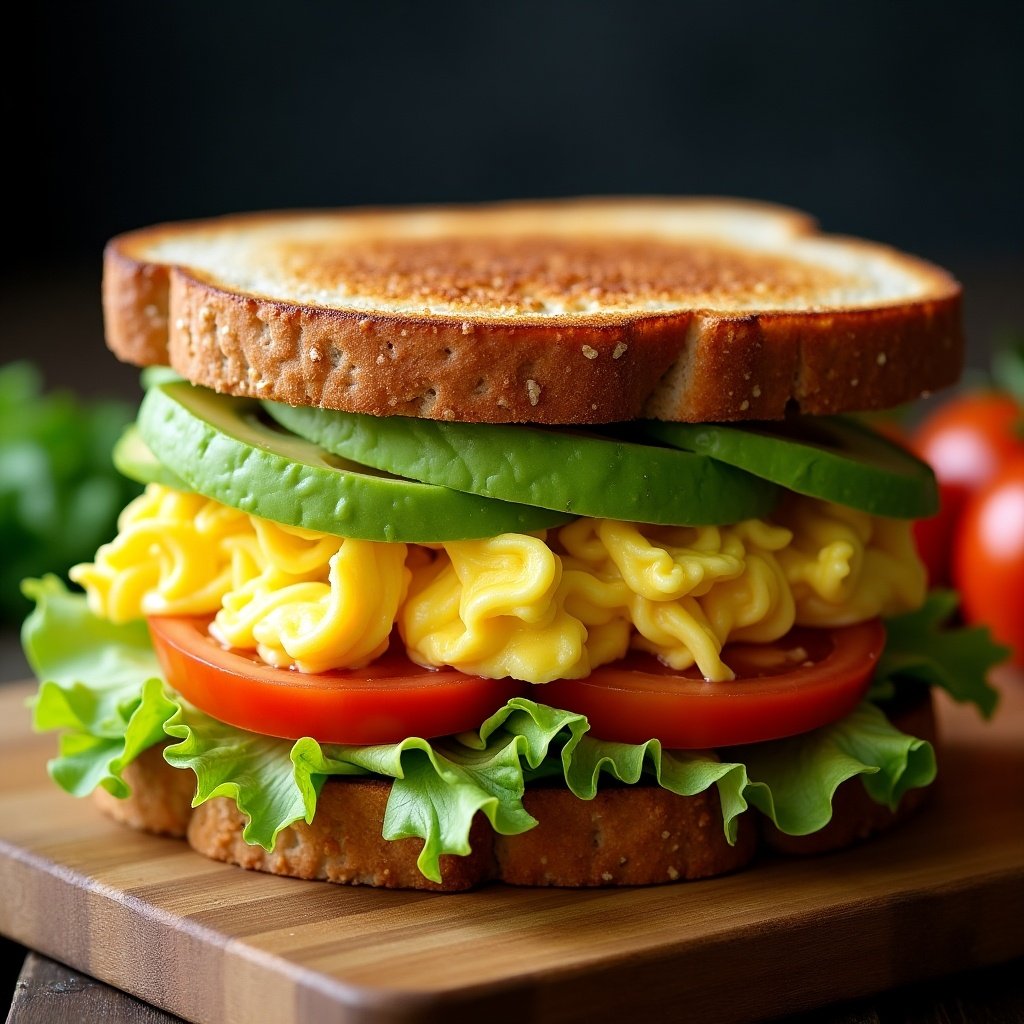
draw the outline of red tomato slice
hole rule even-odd
[[[310,735],[322,742],[363,745],[394,743],[415,736],[431,738],[475,729],[511,697],[525,695],[532,687],[519,681],[482,679],[450,669],[428,670],[408,661],[397,642],[384,656],[362,669],[310,674],[268,666],[253,654],[223,648],[207,634],[208,618],[151,617],[148,621],[153,644],[169,685],[196,707],[223,722],[258,733],[292,739]]]
[[[594,737],[636,744],[657,737],[667,749],[699,749],[760,741],[807,731],[848,714],[862,699],[885,641],[884,628],[879,620],[840,629],[795,629],[775,644],[736,644],[726,647],[722,658],[738,675],[732,682],[707,683],[694,670],[678,674],[648,655],[634,654],[581,680],[560,680],[540,687],[509,680],[487,680],[451,669],[427,670],[410,662],[395,642],[387,654],[363,669],[310,674],[268,666],[253,655],[220,647],[206,632],[206,618],[150,617],[150,632],[168,683],[193,705],[220,720],[253,732],[290,738],[309,735],[321,741],[361,745],[398,742],[410,736],[434,737],[475,729],[512,696],[527,696],[539,702],[587,715]]]
[[[731,682],[705,682],[694,669],[680,675],[660,665],[655,659],[632,656],[621,662],[599,668],[583,679],[554,681],[543,688],[544,703],[587,715],[593,737],[637,744],[656,737],[668,749],[700,749],[751,743],[798,734],[839,719],[853,710],[863,698],[884,645],[885,631],[880,619],[837,629],[795,629],[774,644],[737,644],[726,646],[722,658],[738,676]]]

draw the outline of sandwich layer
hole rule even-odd
[[[488,206],[241,215],[144,229],[111,240],[105,254],[104,303],[108,344],[121,359],[140,365],[169,364],[191,381],[222,392],[355,412],[477,422],[598,423],[648,417],[689,422],[778,418],[794,403],[805,413],[828,413],[893,406],[954,382],[961,369],[960,288],[949,275],[925,262],[873,243],[818,234],[811,219],[786,208],[728,200],[556,200]]]
[[[770,644],[795,626],[838,627],[915,609],[925,597],[925,573],[914,551],[909,522],[877,517],[792,494],[768,520],[750,519],[730,526],[665,528],[582,518],[543,537],[511,533],[485,540],[452,542],[427,547],[372,543],[284,527],[195,495],[153,484],[121,514],[119,536],[98,550],[95,562],[75,566],[71,577],[86,589],[93,612],[115,623],[151,616],[213,616],[210,632],[225,647],[256,653],[267,664],[311,673],[363,666],[383,653],[396,626],[413,661],[491,678],[511,676],[535,683],[578,677],[626,655],[630,647],[649,652],[679,672],[695,665],[706,679],[725,680],[733,676],[719,656],[729,640]]]
[[[217,797],[193,809],[189,806],[193,774],[166,765],[157,746],[126,767],[124,777],[133,795],[119,800],[98,788],[93,797],[106,814],[132,827],[161,834],[184,835],[199,854],[247,868],[286,876],[383,887],[458,891],[494,880],[516,885],[581,887],[655,884],[712,877],[747,866],[761,848],[787,853],[819,853],[852,845],[903,820],[926,800],[927,789],[909,790],[896,812],[874,802],[855,779],[837,791],[832,821],[819,834],[793,838],[766,826],[760,841],[749,815],[741,816],[736,844],[729,846],[721,828],[721,809],[715,788],[689,798],[648,784],[602,788],[592,800],[580,800],[566,789],[550,784],[527,788],[522,804],[539,822],[527,833],[511,836],[495,834],[478,814],[469,835],[472,852],[466,857],[441,856],[441,883],[423,877],[416,865],[421,839],[384,840],[381,836],[390,783],[382,779],[330,779],[324,784],[312,825],[299,822],[282,830],[271,853],[242,839],[245,818],[232,800]],[[924,690],[917,699],[890,717],[893,724],[935,744],[935,724],[930,695]]]

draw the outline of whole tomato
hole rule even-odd
[[[991,479],[1005,462],[1024,453],[1024,442],[1017,433],[1021,418],[1021,409],[1010,395],[996,391],[977,391],[958,396],[948,401],[925,418],[911,437],[911,448],[934,469],[940,488],[940,512],[932,518],[915,523],[914,530],[919,552],[928,570],[930,585],[944,585],[951,581],[951,560],[958,524],[970,496]]]
[[[938,485],[940,508],[938,513],[928,518],[915,520],[911,526],[918,554],[927,571],[929,586],[947,586],[951,581],[950,574],[951,553],[958,524],[969,492],[961,486],[947,484],[939,480]]]
[[[1024,453],[1008,460],[991,480],[969,497],[957,532],[953,555],[953,580],[960,592],[964,616],[967,621],[987,624],[996,639],[1012,648],[1011,662],[1024,668]]]
[[[948,401],[925,418],[913,434],[912,443],[917,454],[932,466],[939,480],[949,485],[975,490],[992,477],[1003,462],[1024,450],[1024,441],[1017,432],[1022,416],[1021,408],[1011,395],[994,391],[977,391],[963,394]]]

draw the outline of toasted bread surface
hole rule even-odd
[[[887,407],[953,383],[961,369],[960,286],[939,268],[877,244],[819,234],[808,216],[784,208],[729,199],[583,199],[481,206],[266,213],[158,226],[117,236],[105,253],[104,304],[109,346],[121,359],[141,365],[168,363],[193,382],[229,393],[380,415],[406,415],[477,422],[599,423],[646,417],[690,421],[776,418],[793,402],[804,412],[822,413]]]

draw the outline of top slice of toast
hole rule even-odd
[[[647,417],[696,422],[778,418],[794,405],[806,413],[828,413],[889,407],[953,383],[961,371],[960,287],[947,273],[923,261],[872,242],[819,234],[812,219],[794,210],[736,199],[564,199],[476,206],[263,213],[157,226],[117,236],[106,246],[103,290],[108,344],[120,358],[139,365],[169,364],[191,381],[223,392],[380,415],[404,415],[475,422],[600,423]]]

